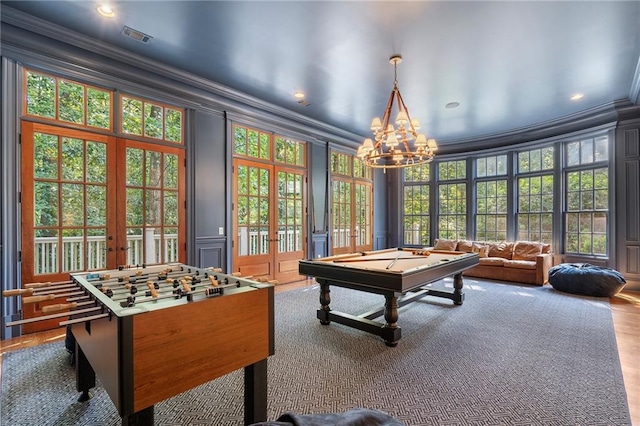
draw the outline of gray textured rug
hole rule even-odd
[[[286,412],[307,414],[345,411],[356,406],[381,410],[409,425],[629,425],[630,421],[608,299],[576,296],[557,292],[550,287],[518,286],[465,279],[465,305],[454,307],[451,301],[429,297],[401,308],[399,321],[403,336],[396,348],[388,348],[378,337],[337,324],[323,326],[314,318],[318,304],[318,287],[296,290],[276,295],[276,354],[269,359],[269,421]],[[88,403],[77,403],[74,374],[62,342],[5,354],[2,375],[1,425],[117,425],[121,422],[107,394],[99,387],[94,390],[94,398]],[[155,408],[155,425],[242,425],[242,374],[240,370],[158,404]],[[382,305],[383,297],[332,287],[332,308],[351,313],[359,313]],[[438,284],[451,287],[451,279]]]

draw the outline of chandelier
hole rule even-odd
[[[374,135],[374,139],[366,138],[357,151],[357,155],[367,166],[375,168],[399,168],[417,165],[429,162],[433,159],[437,147],[435,139],[428,139],[424,133],[417,133],[420,126],[419,120],[411,118],[398,87],[397,74],[397,66],[402,60],[401,55],[394,55],[388,61],[394,66],[394,85],[387,104],[382,120],[377,117],[372,120],[371,129]],[[394,124],[390,122],[394,101],[397,101],[397,113]]]

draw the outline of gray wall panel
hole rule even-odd
[[[195,140],[193,146],[195,152],[194,159],[194,190],[195,198],[194,202],[195,232],[195,238],[221,236],[219,228],[223,229],[222,237],[228,235],[230,230],[226,229],[226,217],[228,210],[226,204],[227,193],[226,146],[226,126],[224,116],[211,114],[203,112],[195,112]]]
[[[223,268],[223,271],[226,267],[226,243],[225,239],[198,239],[196,242],[196,248],[198,265],[194,266],[203,267]]]

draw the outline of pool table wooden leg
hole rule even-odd
[[[318,319],[320,319],[321,324],[326,325],[330,325],[329,315],[328,315],[331,310],[329,305],[331,300],[330,297],[330,287],[327,281],[318,279],[316,280],[320,286],[320,294],[319,299],[321,307],[318,311]]]
[[[464,300],[463,285],[462,273],[454,274],[453,281],[454,290],[452,299],[455,305],[462,305]]]
[[[385,303],[384,316],[386,323],[383,328],[385,329],[382,336],[384,339],[387,346],[393,347],[397,346],[399,338],[399,327],[397,326],[398,316],[398,298],[396,294],[385,294]]]

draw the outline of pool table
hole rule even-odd
[[[441,251],[428,249],[395,248],[304,260],[299,261],[299,274],[315,277],[320,287],[320,307],[317,311],[317,317],[323,325],[328,325],[332,321],[380,336],[387,346],[395,347],[401,337],[401,329],[398,325],[398,308],[409,303],[427,296],[441,297],[451,299],[455,305],[462,305],[464,298],[462,272],[480,263],[478,254],[452,251]],[[385,297],[384,308],[355,316],[330,309],[330,285],[379,294]],[[453,292],[429,288],[429,284],[453,275]],[[385,323],[373,321],[383,314]]]

